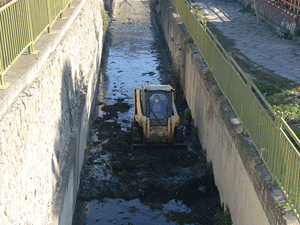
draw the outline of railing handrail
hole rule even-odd
[[[300,9],[300,6],[294,4],[285,0],[279,0],[282,2],[291,6],[295,8]],[[300,0],[296,0],[299,2],[300,2]]]
[[[228,54],[215,36],[206,25],[206,21],[202,19],[190,5],[186,0],[171,0],[171,1],[182,19],[200,52],[211,71],[220,88],[235,112],[240,119],[244,128],[247,132],[252,140],[254,145],[258,151],[262,150],[260,155],[270,173],[270,177],[273,183],[276,181],[286,197],[291,207],[299,221],[300,203],[299,201],[300,195],[299,181],[300,177],[300,155],[297,148],[300,149],[300,143],[299,139],[283,118],[281,114],[275,112],[264,96],[252,81],[252,77],[245,74],[233,58],[229,52]],[[287,135],[286,131],[290,135],[290,139]],[[293,141],[298,147],[294,147]]]
[[[44,32],[47,28],[50,33],[52,25],[56,20],[64,11],[71,4],[72,0],[12,0],[0,8],[0,85],[0,90],[8,87],[7,83],[4,83],[4,75],[16,60],[28,49],[28,53],[34,52],[34,44],[37,40]]]

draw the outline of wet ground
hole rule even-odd
[[[81,176],[81,182],[77,198],[76,209],[73,221],[73,225],[82,224],[215,224],[215,214],[220,208],[219,195],[209,165],[206,160],[197,137],[197,133],[191,124],[183,115],[187,105],[178,88],[176,103],[181,116],[181,120],[187,127],[186,149],[162,148],[148,148],[131,150],[130,124],[133,119],[133,88],[139,88],[144,84],[170,84],[177,86],[170,56],[151,5],[150,1],[118,1],[114,2],[112,20],[108,33],[103,58],[99,89],[96,101],[89,143],[86,149],[86,157]]]

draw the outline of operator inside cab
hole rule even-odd
[[[162,94],[154,94],[154,95],[150,97],[150,119],[162,119],[166,117],[167,115],[167,105],[164,99],[166,96]]]

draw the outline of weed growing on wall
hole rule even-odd
[[[206,164],[206,171],[212,174],[213,174],[213,165],[211,161],[208,161]]]
[[[101,13],[103,21],[103,32],[105,33],[108,28],[110,20],[109,14],[108,11],[105,10],[103,5],[102,7],[101,5]]]
[[[171,75],[170,79],[171,85],[176,88],[179,86],[180,88],[180,69],[179,67],[175,65],[176,66],[173,66],[170,70],[170,77]]]
[[[190,109],[186,109],[188,110],[185,110],[184,115],[185,119],[189,122],[193,121],[192,120],[192,114]]]
[[[226,209],[223,202],[222,204],[222,210],[218,211],[215,216],[216,220],[217,218],[217,223],[216,221],[215,225],[232,225],[233,223],[231,216],[230,210],[228,206],[226,204]]]
[[[286,30],[283,35],[283,38],[288,40],[292,40],[293,38],[293,34],[289,31],[291,30]]]
[[[193,36],[190,36],[187,38],[186,39],[184,42],[184,44],[190,43],[194,43],[194,41],[192,37]]]

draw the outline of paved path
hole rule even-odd
[[[191,0],[192,5],[200,6],[205,13],[208,20],[210,22],[226,37],[233,40],[235,44],[235,48],[250,59],[254,63],[254,67],[267,69],[273,71],[277,75],[287,78],[300,84],[300,46],[295,44],[290,40],[280,38],[266,23],[262,22],[258,25],[256,16],[250,13],[238,11],[243,7],[235,1],[217,0]]]

